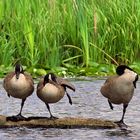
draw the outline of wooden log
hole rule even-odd
[[[118,127],[117,124],[116,124],[111,121],[98,119],[90,118],[76,118],[68,117],[56,119],[52,120],[46,117],[30,117],[25,120],[15,121],[7,120],[7,117],[5,116],[0,115],[0,128],[18,127],[23,127],[36,128],[40,127],[47,128],[79,128],[95,128],[93,129],[102,128],[114,128]]]

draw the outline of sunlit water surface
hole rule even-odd
[[[121,140],[126,139],[124,140],[140,139],[140,107],[139,103],[140,95],[140,84],[139,80],[136,88],[134,96],[129,105],[125,117],[125,122],[128,126],[127,130],[122,130],[118,128],[116,129],[90,129],[86,128],[78,129],[58,129],[52,128],[48,129],[44,128],[25,128],[27,127],[0,129],[0,140],[36,140],[34,139],[42,140],[46,140],[44,139],[51,140]],[[69,90],[68,91],[73,101],[73,105],[69,105],[67,95],[62,100],[55,104],[50,105],[53,115],[60,118],[67,117],[77,117],[94,118],[107,119],[115,121],[120,119],[122,114],[122,105],[116,106],[115,104],[113,112],[110,108],[107,101],[100,93],[100,88],[102,84],[103,84],[105,80],[101,80],[92,78],[86,78],[86,80],[70,80],[75,85],[76,89],[75,93]],[[41,100],[37,98],[35,91],[32,96],[28,97],[25,103],[23,110],[23,115],[27,117],[30,116],[50,116],[45,105]],[[0,110],[0,114],[4,115],[8,115],[8,116],[17,114],[20,108],[21,100],[10,97],[8,97],[2,86],[0,87],[0,104],[1,102]],[[0,84],[1,85],[1,81]]]

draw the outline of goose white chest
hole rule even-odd
[[[54,103],[58,102],[61,98],[63,98],[65,92],[63,92],[65,91],[61,89],[63,88],[57,87],[55,85],[48,83],[46,84],[45,85],[42,89],[41,93],[38,94],[38,97],[43,101],[49,103]]]
[[[25,97],[29,96],[29,90],[30,86],[24,75],[25,74],[20,74],[18,79],[17,80],[16,76],[12,76],[14,77],[9,81],[9,86],[8,93],[12,96],[16,98],[27,98]]]

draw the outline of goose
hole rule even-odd
[[[58,117],[53,116],[50,110],[50,108],[49,104],[55,103],[62,99],[65,93],[66,93],[67,96],[69,100],[69,102],[72,106],[72,101],[70,96],[66,90],[66,88],[68,88],[74,91],[75,91],[75,89],[74,85],[73,85],[66,80],[62,78],[58,77],[53,73],[49,73],[45,75],[44,78],[41,79],[37,86],[37,95],[46,105],[50,115],[50,119],[55,119]]]
[[[8,73],[4,79],[3,84],[3,86],[7,93],[8,97],[13,96],[11,97],[17,98],[22,100],[21,105],[20,112],[15,116],[10,117],[10,119],[17,120],[25,119],[25,117],[21,115],[22,111],[26,98],[32,94],[34,90],[34,83],[32,78],[29,74],[24,72],[22,66],[20,64],[16,64],[15,67],[15,71],[11,72]]]
[[[111,109],[113,110],[113,106],[112,103],[115,104],[120,105],[118,104],[123,104],[123,112],[122,117],[119,122],[118,120],[116,123],[121,126],[123,125],[127,126],[126,125],[124,122],[124,116],[129,103],[130,102],[132,98],[134,93],[134,89],[136,88],[136,83],[138,80],[138,74],[135,72],[129,67],[125,65],[120,65],[116,68],[116,72],[117,74],[108,78],[105,82],[103,86],[101,87],[100,91],[102,95],[108,99],[108,102]]]

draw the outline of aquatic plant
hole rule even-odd
[[[140,2],[127,0],[126,1],[116,0],[112,1],[112,0],[105,1],[105,0],[57,0],[23,0],[0,0],[0,66],[5,67],[11,66],[18,61],[22,63],[28,69],[33,72],[38,70],[38,69],[58,71],[58,68],[65,67],[69,72],[81,69],[87,69],[91,67],[96,67],[96,64],[102,66],[105,64],[111,66],[113,64],[117,65],[123,63],[135,66],[134,64],[139,61],[140,43],[140,21],[139,23],[140,13],[139,8]]]

